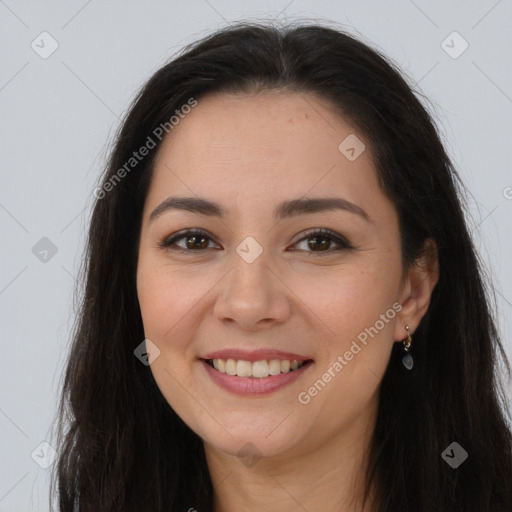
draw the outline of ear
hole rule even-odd
[[[406,275],[403,280],[400,291],[399,302],[402,306],[402,310],[398,313],[395,328],[394,337],[395,341],[401,341],[409,336],[405,327],[409,325],[411,333],[414,333],[423,317],[426,313],[430,304],[431,294],[437,283],[439,278],[439,266],[437,246],[432,238],[428,238],[425,243],[421,254],[409,268]]]

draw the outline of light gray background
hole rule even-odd
[[[2,357],[0,363],[0,511],[47,510],[48,472],[33,461],[30,454],[48,437],[54,414],[63,364],[73,320],[73,286],[82,255],[93,190],[115,128],[139,86],[181,46],[234,20],[261,18],[333,20],[378,47],[399,64],[435,104],[435,111],[447,148],[472,195],[469,222],[479,251],[497,290],[499,325],[509,358],[512,353],[512,275],[511,271],[512,147],[512,1],[373,1],[282,0],[278,1],[190,0],[184,2],[86,1],[30,1],[0,0],[0,26],[2,57],[0,72],[0,127],[1,161],[0,216],[2,255],[0,287]],[[467,50],[455,60],[446,53],[440,44],[455,30],[470,44]],[[45,60],[30,45],[45,30],[58,42],[58,49]],[[42,237],[50,238],[58,252],[44,264],[31,250]],[[459,42],[447,43],[460,50]]]

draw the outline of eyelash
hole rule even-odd
[[[335,242],[340,247],[334,250],[316,251],[308,251],[300,250],[314,256],[328,254],[345,249],[351,249],[353,248],[345,238],[328,229],[320,228],[322,229],[315,229],[310,231],[298,241],[293,245],[295,245],[305,240],[317,237]],[[191,229],[182,231],[171,236],[162,241],[159,245],[162,248],[184,253],[200,253],[209,249],[185,249],[178,247],[172,247],[179,240],[193,236],[202,236],[212,241],[213,240],[206,231],[198,229]]]

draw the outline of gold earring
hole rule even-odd
[[[414,363],[412,355],[408,352],[412,342],[412,337],[410,332],[410,328],[407,324],[405,327],[408,333],[408,337],[403,341],[403,348],[404,354],[402,358],[402,362],[405,368],[409,370],[413,368]]]

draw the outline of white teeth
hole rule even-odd
[[[228,359],[226,362],[225,368],[225,372],[230,375],[236,375],[236,361],[233,359]]]
[[[268,360],[263,360],[252,362],[244,360],[239,360],[229,359],[225,360],[221,359],[213,359],[212,362],[214,368],[223,373],[234,376],[245,377],[264,378],[269,376],[278,375],[281,373],[286,373],[292,370],[296,370],[302,366],[305,362],[294,360],[280,360],[276,359]]]
[[[279,375],[281,372],[281,362],[280,360],[274,359],[275,360],[270,360],[268,365],[269,369],[269,374],[272,375]]]
[[[260,360],[262,361],[257,361],[252,363],[252,370],[250,374],[254,377],[261,378],[267,377],[269,374],[269,368],[268,364],[266,360]]]
[[[238,360],[236,366],[236,374],[241,377],[247,377],[251,376],[252,370],[252,366],[251,362],[242,360]]]

